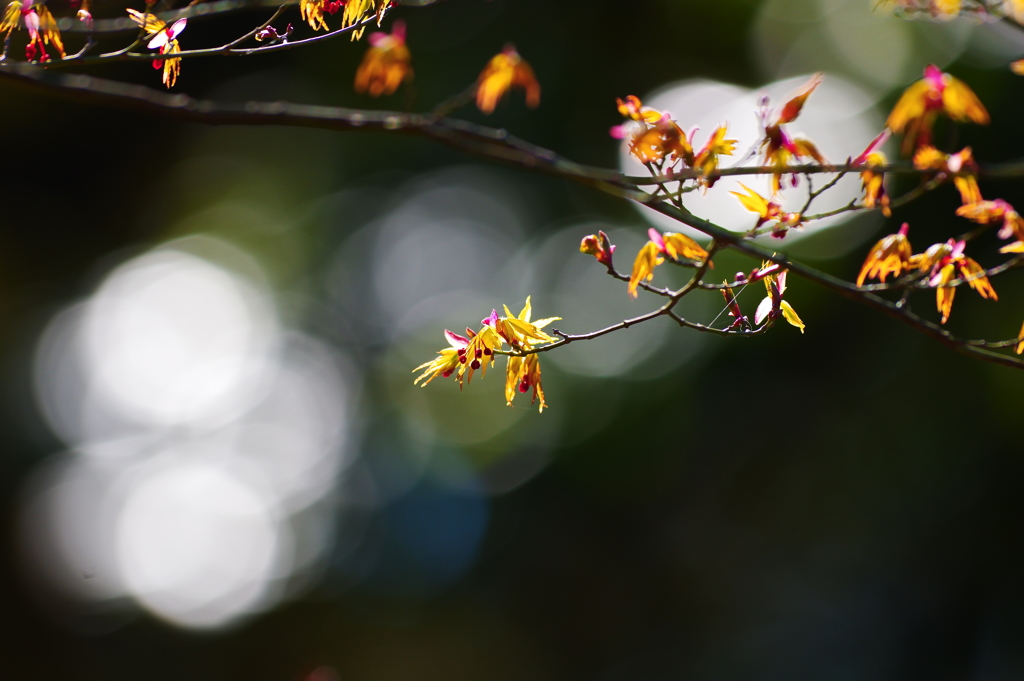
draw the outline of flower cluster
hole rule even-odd
[[[936,290],[936,306],[941,316],[941,323],[946,323],[950,315],[957,285],[966,283],[985,299],[999,300],[983,266],[964,254],[967,241],[950,239],[943,243],[934,244],[922,253],[912,255],[912,248],[907,237],[908,226],[905,222],[897,234],[886,236],[870,250],[856,282],[861,286],[866,278],[878,278],[883,283],[889,273],[897,277],[905,272],[918,277],[923,277],[926,285]]]
[[[539,400],[538,410],[542,412],[547,406],[541,381],[541,371],[536,348],[558,340],[543,331],[544,327],[561,318],[556,316],[531,322],[532,310],[531,300],[528,296],[519,316],[515,316],[504,306],[505,317],[499,316],[495,310],[481,322],[481,328],[477,331],[467,328],[465,337],[445,329],[444,335],[450,346],[439,351],[438,357],[415,368],[412,372],[423,371],[413,382],[425,386],[438,376],[448,378],[454,374],[461,388],[464,381],[468,384],[478,369],[484,377],[489,366],[493,365],[496,355],[500,353],[508,356],[505,391],[507,403],[511,407],[516,393],[525,393],[533,388],[532,404]]]
[[[623,124],[613,127],[610,132],[616,139],[628,139],[630,153],[642,163],[655,166],[660,170],[671,170],[677,167],[686,167],[699,170],[702,176],[699,182],[706,188],[713,186],[717,179],[716,174],[720,156],[730,156],[734,153],[737,140],[727,139],[727,125],[721,125],[715,129],[699,152],[694,151],[693,143],[696,127],[687,136],[669,113],[659,111],[643,106],[641,100],[630,94],[624,99],[617,99],[618,111],[626,120]]]

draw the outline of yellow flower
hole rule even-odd
[[[538,410],[541,414],[547,406],[541,382],[541,373],[538,354],[534,353],[523,357],[509,356],[506,374],[506,381],[505,394],[508,406],[513,406],[513,400],[517,392],[526,393],[532,386],[533,390],[531,405],[537,402],[539,396]]]
[[[757,326],[767,319],[774,319],[781,315],[789,324],[799,329],[802,334],[805,330],[805,325],[791,305],[782,298],[786,288],[786,277],[787,273],[785,269],[780,269],[772,263],[763,262],[760,272],[769,270],[774,273],[764,275],[763,278],[768,294],[761,302],[755,312],[754,322]]]
[[[680,127],[667,112],[662,112],[643,106],[638,97],[629,94],[625,100],[617,99],[618,111],[629,120],[622,124],[611,128],[610,135],[617,139],[630,138],[629,146],[630,152],[642,163],[646,164],[659,162],[663,160],[680,161],[691,167],[695,167],[695,157],[691,143]],[[722,139],[726,131],[722,130],[718,141],[713,148],[714,134],[706,149],[705,161],[717,165],[717,154],[724,153],[731,154],[735,141]]]
[[[460,383],[468,371],[467,382],[471,381],[474,371],[481,370],[482,376],[486,375],[487,368],[494,363],[496,350],[501,348],[502,339],[492,326],[488,326],[485,319],[485,324],[479,332],[473,333],[470,329],[466,329],[470,337],[469,342],[465,349],[463,360],[458,373]]]
[[[356,73],[354,88],[357,92],[368,92],[373,98],[385,94],[393,94],[401,83],[412,78],[411,56],[405,42],[406,28],[404,21],[399,20],[394,23],[392,34],[376,32],[369,36],[370,47],[367,51]]]
[[[529,295],[518,317],[512,315],[508,307],[504,306],[505,317],[498,317],[495,310],[483,323],[492,327],[513,349],[529,349],[539,343],[549,343],[557,340],[541,330],[554,321],[562,319],[558,317],[553,317],[531,322],[532,310],[531,298]]]
[[[912,249],[909,241],[906,236],[909,228],[908,223],[903,223],[898,233],[887,236],[875,244],[869,253],[863,265],[857,278],[857,285],[861,286],[866,278],[877,278],[883,282],[890,273],[896,278],[904,271],[910,271],[910,260],[912,256]]]
[[[784,238],[789,228],[798,227],[801,223],[801,215],[797,213],[784,212],[776,201],[766,199],[755,191],[740,182],[740,187],[747,193],[729,192],[739,199],[742,205],[750,211],[755,213],[759,216],[754,228],[755,230],[766,222],[774,220],[778,222],[774,227],[771,233],[773,237]]]
[[[755,191],[740,182],[740,186],[747,194],[730,191],[730,193],[737,197],[743,206],[748,210],[755,213],[759,216],[756,226],[759,226],[765,222],[773,220],[782,213],[781,206],[777,202],[766,199]]]
[[[513,46],[507,45],[502,52],[491,59],[478,78],[476,98],[477,105],[481,112],[488,114],[492,113],[498,101],[513,87],[517,87],[525,91],[526,103],[531,109],[539,106],[541,89],[532,69],[527,62],[523,60]]]
[[[696,156],[693,167],[700,170],[704,176],[705,185],[709,188],[713,186],[718,178],[706,179],[718,169],[718,156],[723,155],[730,156],[734,154],[735,147],[738,141],[733,139],[724,139],[728,129],[724,125],[716,128],[703,148]]]
[[[1023,325],[1017,337],[1017,343],[1015,347],[1015,353],[1019,355],[1020,354],[1024,353],[1024,327]]]
[[[634,95],[628,95],[625,100],[617,98],[617,107],[620,114],[624,117],[636,122],[652,124],[658,122],[663,116],[662,112],[643,106],[641,100]]]
[[[148,48],[157,50],[161,54],[176,54],[180,52],[180,48],[177,37],[185,28],[187,23],[187,18],[180,19],[170,26],[155,16],[148,13],[144,14],[129,8],[127,11],[131,19],[151,38],[147,44]],[[166,87],[170,88],[175,84],[180,72],[180,57],[153,61],[153,69],[163,69],[162,81]]]
[[[629,295],[633,298],[637,298],[637,287],[641,281],[652,281],[654,269],[664,261],[659,248],[655,243],[648,241],[639,251],[634,263],[627,289]]]
[[[325,30],[328,28],[324,17],[325,10],[330,11],[325,0],[300,0],[299,6],[300,12],[300,17],[307,22],[313,30]]]
[[[959,122],[970,121],[980,124],[988,124],[990,119],[988,112],[972,90],[962,81],[942,71],[934,65],[927,65],[924,77],[907,88],[889,115],[886,126],[895,133],[905,132],[903,149],[905,154],[922,145],[930,144],[932,127],[939,113],[944,113],[953,120]]]
[[[414,386],[422,381],[424,387],[439,375],[446,378],[450,376],[466,362],[465,355],[465,350],[469,343],[469,339],[449,331],[445,330],[444,334],[451,347],[440,350],[438,357],[415,368],[413,372],[424,370],[422,374],[414,380]],[[461,385],[461,371],[458,377]]]
[[[460,387],[471,381],[475,371],[480,370],[483,376],[494,362],[496,354],[502,351],[503,344],[509,345],[516,354],[510,354],[506,374],[506,400],[510,407],[516,391],[525,393],[531,386],[534,390],[533,402],[540,400],[539,411],[547,407],[541,382],[541,373],[537,353],[525,354],[539,345],[558,341],[541,330],[559,317],[531,321],[532,309],[531,300],[528,296],[519,316],[513,316],[505,305],[506,317],[499,317],[495,309],[481,322],[482,326],[477,333],[467,327],[465,337],[446,330],[444,335],[450,346],[439,351],[436,358],[415,368],[413,372],[423,371],[413,383],[426,385],[439,375],[446,378],[455,374]]]
[[[674,261],[681,259],[702,261],[708,256],[708,252],[687,235],[676,233],[667,233],[663,235],[653,228],[649,228],[648,233],[650,240],[639,251],[634,263],[627,290],[630,296],[635,299],[637,295],[637,287],[641,281],[652,281],[654,268],[663,263],[665,254]],[[708,261],[709,267],[713,268],[713,263]]]
[[[341,23],[342,28],[355,25],[361,22],[369,15],[376,15],[377,25],[380,26],[385,12],[392,0],[348,0],[345,4]],[[361,27],[352,33],[352,40],[358,40],[363,34],[365,27]]]

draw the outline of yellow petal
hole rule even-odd
[[[804,324],[790,304],[784,300],[780,304],[781,312],[788,323],[798,328],[802,334],[806,328]]]
[[[633,268],[628,286],[628,293],[633,299],[637,298],[637,287],[642,280],[649,281],[653,279],[654,268],[663,261],[659,254],[658,246],[652,242],[648,241],[640,250],[634,262]]]

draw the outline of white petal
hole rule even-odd
[[[187,18],[182,18],[177,21],[173,24],[169,30],[170,34],[170,38],[175,38],[186,28]]]
[[[754,319],[755,325],[760,325],[770,312],[772,308],[772,301],[771,297],[765,297],[760,303],[757,308]]]

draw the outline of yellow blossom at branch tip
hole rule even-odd
[[[530,65],[521,57],[512,45],[507,45],[502,52],[491,59],[478,78],[477,84],[476,103],[481,112],[488,114],[493,112],[499,100],[513,87],[524,90],[527,106],[534,109],[539,105],[541,88]]]
[[[1020,354],[1024,353],[1024,326],[1022,326],[1020,331],[1017,337],[1017,343],[1015,347],[1015,353],[1019,355]]]

